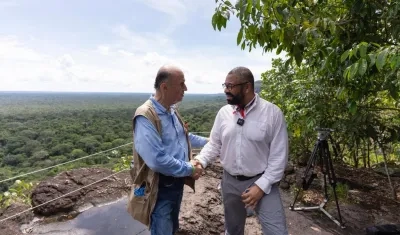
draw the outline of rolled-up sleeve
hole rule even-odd
[[[143,116],[139,116],[135,118],[134,141],[135,149],[149,168],[155,172],[158,172],[168,176],[183,177],[192,175],[193,167],[191,163],[176,159],[167,153],[163,147],[162,140],[154,126],[148,119]]]
[[[270,151],[268,161],[268,165],[264,174],[254,183],[258,186],[267,194],[269,194],[271,190],[272,185],[278,182],[282,179],[288,160],[288,140],[287,127],[285,119],[283,113],[279,110],[276,114],[274,126],[274,132],[272,140],[270,146]]]

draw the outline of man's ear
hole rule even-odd
[[[166,91],[167,90],[167,86],[166,82],[162,82],[160,85],[160,90],[162,91]]]

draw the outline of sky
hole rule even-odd
[[[233,17],[222,31],[214,30],[211,24],[211,19],[216,7],[215,0],[64,0],[0,0],[0,91],[57,91],[120,92],[153,92],[154,80],[158,69],[165,64],[177,65],[184,71],[188,93],[223,93],[222,85],[228,72],[236,66],[247,66],[253,73],[257,81],[261,78],[261,74],[271,68],[272,58],[279,57],[274,53],[262,53],[261,47],[250,53],[236,45],[236,39],[240,26],[239,21]]]

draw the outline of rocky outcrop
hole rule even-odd
[[[81,168],[60,173],[60,174],[52,178],[42,181],[33,191],[31,195],[32,203],[32,207],[48,202],[50,202],[35,209],[34,212],[37,214],[49,216],[62,212],[78,211],[80,207],[84,207],[99,204],[106,202],[115,200],[124,196],[129,192],[130,188],[129,184],[130,184],[128,173],[121,173],[111,177],[107,178],[106,177],[114,173],[109,169],[101,168]],[[66,194],[69,194],[67,196],[57,199],[55,199]],[[89,185],[99,180],[100,182],[91,185]],[[78,190],[79,188],[87,186],[89,187]]]
[[[279,185],[281,189],[287,190],[289,189],[291,184],[295,183],[296,179],[295,169],[293,165],[290,163],[289,163],[286,168],[284,174],[284,176],[280,182]]]
[[[15,203],[5,208],[0,209],[0,220],[4,220],[5,221],[0,222],[0,234],[9,235],[20,235],[24,234],[20,231],[20,225],[25,223],[29,223],[33,218],[34,216],[32,212],[30,211],[26,212],[25,213],[24,211],[30,208],[30,206],[18,203]],[[13,216],[20,213],[24,212],[18,216]],[[5,220],[4,219],[8,218],[11,217],[10,219]]]

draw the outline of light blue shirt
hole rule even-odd
[[[162,135],[161,137],[152,122],[143,116],[139,116],[135,118],[134,142],[136,151],[142,158],[148,167],[152,170],[168,176],[183,177],[192,175],[192,166],[189,161],[188,144],[185,136],[184,129],[175,113],[172,107],[170,113],[159,103],[152,97],[150,99],[161,121],[162,127]],[[189,139],[192,147],[196,148],[203,147],[207,142],[206,138],[189,133]]]

